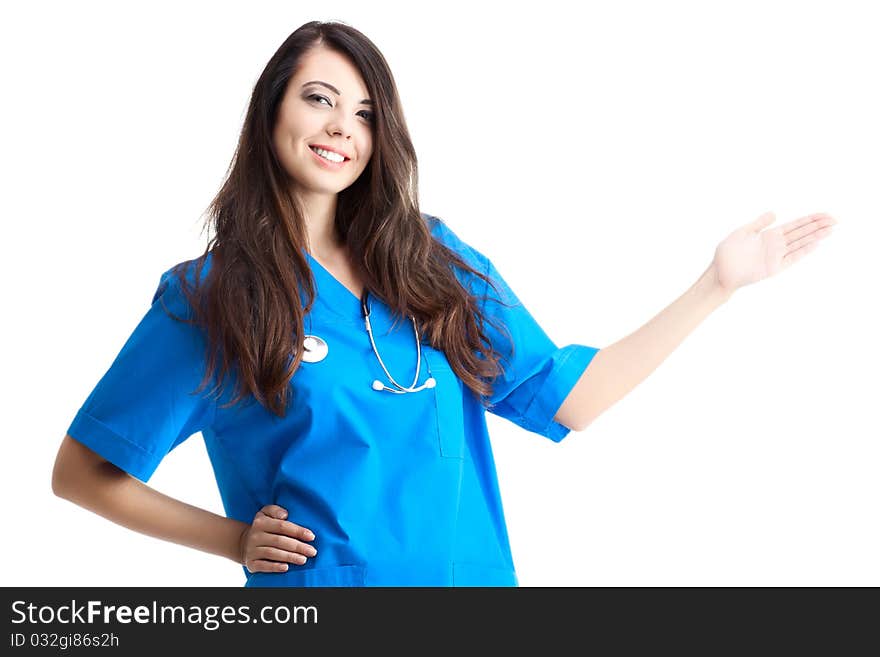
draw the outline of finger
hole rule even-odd
[[[248,570],[252,573],[257,572],[282,572],[288,570],[288,564],[258,559],[255,560],[250,562],[247,566]]]
[[[287,511],[282,507],[274,504],[270,504],[265,506],[261,508],[260,512],[273,518],[284,519],[287,517]]]
[[[828,225],[817,229],[811,229],[798,238],[787,243],[787,253],[802,247],[811,242],[823,239],[831,233],[832,229],[832,225]]]
[[[828,215],[817,215],[811,220],[792,230],[788,230],[784,232],[784,237],[788,246],[790,246],[798,240],[806,236],[817,235],[820,233],[823,235],[827,234],[832,226],[836,224],[836,221]],[[827,229],[823,233],[823,229]]]
[[[307,562],[307,557],[301,554],[273,547],[264,546],[256,548],[250,553],[255,557],[261,559],[270,559],[275,561],[296,563],[301,565]]]
[[[313,532],[306,528],[289,521],[279,520],[272,520],[267,525],[273,533],[289,536],[300,540],[309,541],[314,540],[315,536]]]
[[[775,213],[771,211],[770,212],[766,212],[761,215],[754,221],[746,225],[747,230],[754,232],[759,232],[771,224],[775,219]]]
[[[258,546],[270,546],[312,557],[316,556],[317,552],[316,548],[313,546],[295,539],[277,534],[263,534],[258,542]]]
[[[807,215],[798,219],[783,225],[781,228],[784,236],[788,238],[793,232],[805,227],[809,230],[808,225],[813,223],[815,221],[819,221],[825,219],[830,219],[832,224],[837,222],[829,214],[820,212]]]

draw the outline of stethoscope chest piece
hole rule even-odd
[[[303,344],[304,351],[302,361],[312,363],[322,361],[327,355],[329,350],[326,342],[320,337],[313,335],[304,335]]]

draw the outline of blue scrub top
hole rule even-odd
[[[162,305],[179,316],[194,316],[171,270],[163,273],[151,306],[75,416],[67,434],[140,480],[147,482],[165,455],[197,431],[203,436],[227,516],[249,524],[262,506],[275,503],[288,510],[288,520],[313,530],[316,556],[281,573],[251,573],[243,566],[247,587],[282,586],[518,586],[483,407],[451,368],[443,352],[421,341],[422,361],[418,385],[433,375],[437,387],[403,395],[372,389],[374,379],[390,385],[374,353],[362,319],[360,300],[304,250],[314,274],[317,299],[305,322],[306,333],[324,338],[330,350],[321,362],[303,362],[291,380],[292,396],[286,418],[278,418],[249,396],[232,408],[219,408],[231,398],[233,378],[219,401],[207,399],[210,387],[192,396],[204,374],[206,339],[201,329],[169,318]],[[490,295],[481,308],[506,326],[515,346],[511,359],[508,339],[487,322],[485,328],[495,347],[505,352],[505,374],[495,379],[490,411],[530,431],[558,442],[571,431],[552,418],[599,349],[579,344],[557,347],[513,293],[488,258],[458,238],[442,220],[423,213],[433,236],[498,284],[505,307],[481,278],[455,270],[460,281],[473,293]],[[373,338],[389,373],[402,385],[412,384],[417,357],[413,324],[394,316],[386,305],[371,294]]]

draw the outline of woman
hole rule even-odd
[[[486,409],[554,441],[583,428],[645,378],[709,312],[728,299],[736,289],[772,275],[813,249],[835,220],[819,213],[767,231],[772,213],[740,228],[719,244],[708,268],[686,293],[637,332],[602,350],[584,345],[556,346],[517,299],[487,256],[462,241],[438,218],[419,212],[416,158],[389,65],[370,40],[345,24],[312,22],[295,31],[275,53],[256,84],[228,178],[209,209],[216,233],[201,257],[163,272],[151,307],[73,419],[58,454],[52,482],[56,494],[137,531],[233,559],[244,567],[246,586],[517,586],[485,418]],[[204,436],[227,518],[164,496],[145,485],[164,456],[197,431]]]

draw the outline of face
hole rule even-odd
[[[297,183],[300,193],[334,195],[351,185],[361,174],[371,157],[373,142],[373,110],[365,85],[360,73],[346,57],[321,45],[301,57],[299,70],[288,83],[273,133],[273,142],[280,161],[288,173]],[[334,161],[329,161],[314,151],[313,146],[320,146],[344,155],[345,161],[337,162],[339,158],[330,153]]]

